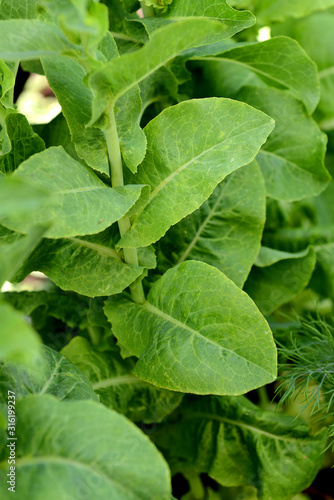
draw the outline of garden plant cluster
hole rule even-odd
[[[46,276],[42,290],[27,290],[16,284],[0,296],[0,498],[22,500],[308,500],[334,497],[334,490],[323,490],[318,477],[332,477],[334,428],[334,180],[334,4],[334,0],[14,0],[0,0],[0,283],[19,284],[37,270]],[[14,94],[21,71],[44,75],[62,110],[46,124],[31,124],[17,106]]]

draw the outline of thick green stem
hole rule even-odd
[[[185,473],[185,476],[189,483],[192,495],[193,495],[194,499],[199,500],[204,500],[205,496],[205,489],[199,475],[195,473]]]
[[[111,187],[124,186],[122,159],[120,149],[114,110],[114,106],[111,106],[109,110],[109,124],[104,133],[106,140],[110,165]],[[142,303],[145,302],[145,297],[141,281],[138,281],[130,286],[131,295],[133,300],[138,303]],[[132,265],[138,265],[138,259],[137,250],[134,248],[125,248],[123,251],[125,262]],[[119,230],[121,237],[130,229],[131,225],[128,217],[124,217],[118,221]]]
[[[141,7],[145,18],[146,17],[154,17],[154,10],[152,6],[147,6],[144,1],[140,1]]]

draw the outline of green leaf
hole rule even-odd
[[[42,63],[46,76],[51,87],[56,95],[68,124],[77,154],[81,158],[90,166],[95,170],[109,175],[109,169],[108,156],[106,144],[102,131],[93,127],[86,128],[85,124],[90,120],[93,97],[92,91],[82,82],[85,73],[79,62],[72,58],[56,57],[50,58],[42,58]]]
[[[0,21],[0,57],[9,61],[28,60],[48,56],[58,55],[63,53],[80,55],[79,47],[71,44],[65,38],[60,29],[53,25],[44,23],[38,20],[30,19],[14,19],[8,20]]]
[[[315,251],[311,248],[301,252],[292,253],[275,250],[270,248],[262,247],[260,254],[245,284],[244,289],[254,301],[262,313],[268,315],[281,305],[290,301],[306,287],[312,275],[315,264]]]
[[[14,87],[15,79],[15,77],[13,73],[6,63],[0,59],[0,101],[2,101],[6,95],[7,92]],[[0,114],[2,114],[1,108],[0,110]],[[3,123],[1,123],[1,124],[3,128]]]
[[[324,164],[327,140],[326,136],[312,119],[306,116],[303,105],[284,91],[271,88],[246,87],[237,94],[237,98],[266,113],[275,120],[275,128],[258,155],[257,160],[261,168],[265,181],[267,194],[273,198],[288,201],[293,201],[317,194],[324,190],[330,180],[330,176]]]
[[[15,392],[16,399],[19,400],[31,394],[52,394],[60,400],[74,400],[89,399],[97,401],[99,400],[86,376],[70,361],[64,356],[47,346],[43,346],[42,352],[34,358],[34,367],[24,369],[16,363],[8,362],[0,365],[0,404],[6,404],[8,397],[8,390]]]
[[[187,260],[200,260],[218,268],[241,288],[259,251],[265,217],[265,192],[263,178],[257,163],[253,163],[232,173],[218,186],[208,200],[196,211],[171,228],[159,243],[159,269],[163,272],[172,266]]]
[[[52,193],[51,203],[46,202],[41,211],[34,215],[34,224],[52,222],[52,225],[44,235],[49,238],[70,237],[97,233],[102,231],[123,216],[135,202],[139,198],[142,186],[126,186],[111,188],[105,184],[87,167],[76,161],[66,153],[62,147],[52,147],[34,156],[22,163],[18,169],[12,174],[12,179],[34,183],[37,189],[49,189]],[[2,224],[11,229],[23,232],[27,231],[27,225],[7,215],[6,219],[2,219]]]
[[[0,361],[14,361],[29,366],[34,366],[35,360],[40,348],[40,342],[36,333],[24,317],[7,304],[1,302],[0,305],[1,329],[0,338]]]
[[[37,270],[42,271],[63,290],[72,290],[78,293],[92,297],[116,294],[121,292],[143,273],[144,269],[142,266],[135,266],[124,263],[121,254],[115,250],[115,243],[118,238],[118,231],[113,227],[105,231],[91,237],[61,239],[57,240],[45,239],[40,245],[21,269],[15,279],[20,280],[32,271]]]
[[[1,0],[0,5],[0,20],[13,19],[33,19],[37,17],[37,13],[36,8],[37,4],[37,0],[15,0],[14,4],[12,0]]]
[[[202,39],[210,34],[222,33],[224,27],[220,22],[203,18],[188,18],[165,26],[155,31],[146,45],[137,51],[124,55],[109,62],[103,67],[92,74],[89,78],[89,83],[95,95],[92,117],[90,125],[94,124],[109,105],[111,99],[114,103],[119,97],[181,52],[201,42]],[[166,40],[170,41],[166,45]]]
[[[334,243],[327,243],[319,246],[316,250],[317,268],[317,272],[321,276],[318,284],[317,290],[322,296],[334,298]]]
[[[201,262],[187,261],[170,270],[152,286],[145,303],[141,305],[132,302],[124,296],[112,297],[106,302],[105,311],[120,345],[139,358],[133,373],[142,379],[160,387],[178,391],[202,394],[241,394],[274,380],[276,375],[276,351],[269,327],[249,297],[223,274],[215,268]]]
[[[35,133],[29,124],[25,116],[19,113],[9,113],[5,118],[3,127],[4,139],[2,145],[2,154],[0,154],[0,171],[7,173],[13,172],[20,164],[31,156],[45,149],[44,141]]]
[[[104,500],[109,497],[115,500],[134,500],[148,498],[155,500],[170,500],[170,473],[166,463],[150,441],[138,428],[124,417],[98,403],[91,401],[78,401],[60,402],[48,395],[27,397],[17,403],[17,417],[16,476],[17,486],[15,496],[17,500],[33,500],[39,498],[48,498],[48,500],[75,499],[88,493],[95,500]],[[8,472],[7,447],[0,465],[0,491],[4,499],[11,498],[12,493],[7,490],[6,476]]]
[[[259,23],[263,25],[270,23],[284,20],[290,17],[297,18],[304,17],[315,11],[327,9],[334,5],[334,0],[256,0],[256,16]]]
[[[262,79],[268,84],[272,86],[289,90],[294,97],[302,101],[310,114],[315,110],[319,100],[320,88],[316,65],[311,60],[305,52],[295,40],[283,36],[279,36],[266,41],[242,44],[227,49],[218,56],[210,56],[206,58],[200,58],[204,61],[230,61],[234,63],[237,72],[241,69],[249,69]],[[195,54],[194,59],[199,59]]]
[[[112,351],[100,352],[92,347],[88,341],[82,337],[75,337],[69,344],[62,349],[62,353],[73,362],[90,381],[101,402],[107,406],[135,421],[159,422],[175,409],[181,402],[183,394],[160,389],[141,380],[132,374],[134,364],[133,360],[123,360],[118,352]]]
[[[275,26],[275,33],[291,36],[297,40],[315,63],[316,63],[319,71],[320,87],[321,92],[320,101],[316,113],[316,118],[320,123],[321,128],[326,131],[334,130],[334,57],[332,49],[334,41],[334,14],[329,12],[315,14],[307,18]]]
[[[145,127],[148,144],[148,151],[137,175],[130,177],[130,182],[148,184],[151,188],[151,193],[147,204],[136,218],[129,232],[124,235],[119,243],[120,247],[139,247],[149,245],[163,236],[169,227],[198,208],[210,195],[215,187],[230,173],[238,168],[251,162],[273,127],[273,121],[265,115],[244,104],[227,99],[210,98],[183,102],[163,111]]]
[[[248,485],[257,488],[257,496],[259,500],[290,500],[294,494],[308,487],[320,468],[324,443],[323,434],[314,437],[310,435],[308,427],[304,422],[285,415],[261,410],[244,397],[231,398],[227,397],[207,397],[203,398],[187,397],[180,409],[180,418],[161,425],[152,436],[154,440],[164,452],[169,461],[173,463],[176,471],[190,468],[199,472],[206,472],[221,485],[228,486]]]

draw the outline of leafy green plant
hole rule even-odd
[[[17,0],[0,2],[0,225],[0,282],[19,283],[34,271],[41,271],[50,279],[48,290],[1,293],[2,330],[0,337],[0,490],[3,498],[11,498],[8,483],[8,393],[16,393],[16,493],[18,500],[61,499],[169,500],[183,494],[172,490],[171,476],[182,474],[190,488],[183,500],[230,499],[289,500],[309,486],[321,466],[327,443],[326,425],[314,427],[283,412],[273,413],[268,396],[277,377],[277,349],[271,329],[279,308],[301,308],[300,295],[308,285],[317,299],[328,301],[327,314],[331,315],[334,284],[333,263],[333,209],[329,203],[334,184],[325,163],[327,133],[330,151],[333,120],[330,91],[319,80],[317,55],[300,36],[295,18],[311,15],[297,23],[321,23],[323,13],[313,12],[333,6],[334,2],[279,1],[217,1],[159,0]],[[62,107],[61,114],[45,125],[31,125],[14,103],[13,92],[19,66],[44,75]],[[319,346],[302,338],[298,355],[289,350],[289,384],[280,405],[312,376],[318,383],[315,353]],[[320,57],[322,78],[332,78],[332,60]],[[276,36],[258,42],[259,29],[270,23]],[[333,384],[332,369],[326,365],[326,384]],[[326,291],[318,286],[326,272]]]

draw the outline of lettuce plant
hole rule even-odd
[[[8,394],[16,394],[15,491],[18,500],[61,499],[170,500],[182,494],[172,490],[171,476],[182,475],[189,486],[183,500],[230,499],[288,500],[309,486],[321,466],[327,435],[322,426],[313,429],[303,420],[269,410],[265,387],[277,379],[277,350],[272,331],[275,310],[299,297],[309,282],[314,294],[331,301],[334,288],[330,257],[333,253],[333,217],[326,223],[318,223],[333,185],[325,163],[327,136],[334,124],[328,85],[320,87],[317,67],[294,17],[311,23],[324,14],[315,11],[326,8],[331,20],[331,1],[280,1],[146,0],[140,4],[134,0],[3,0],[0,5],[0,119],[2,151],[0,157],[0,281],[20,282],[34,271],[41,271],[49,278],[47,290],[1,293],[0,378],[0,489],[2,498],[10,498],[8,451]],[[28,72],[44,74],[61,107],[62,112],[46,125],[31,125],[14,103],[13,93],[19,65]],[[320,268],[330,269],[326,292],[319,290]],[[273,22],[273,36],[259,42],[259,32]],[[323,78],[332,78],[332,61],[324,61]],[[257,389],[263,403],[256,405],[256,397],[244,395]]]

